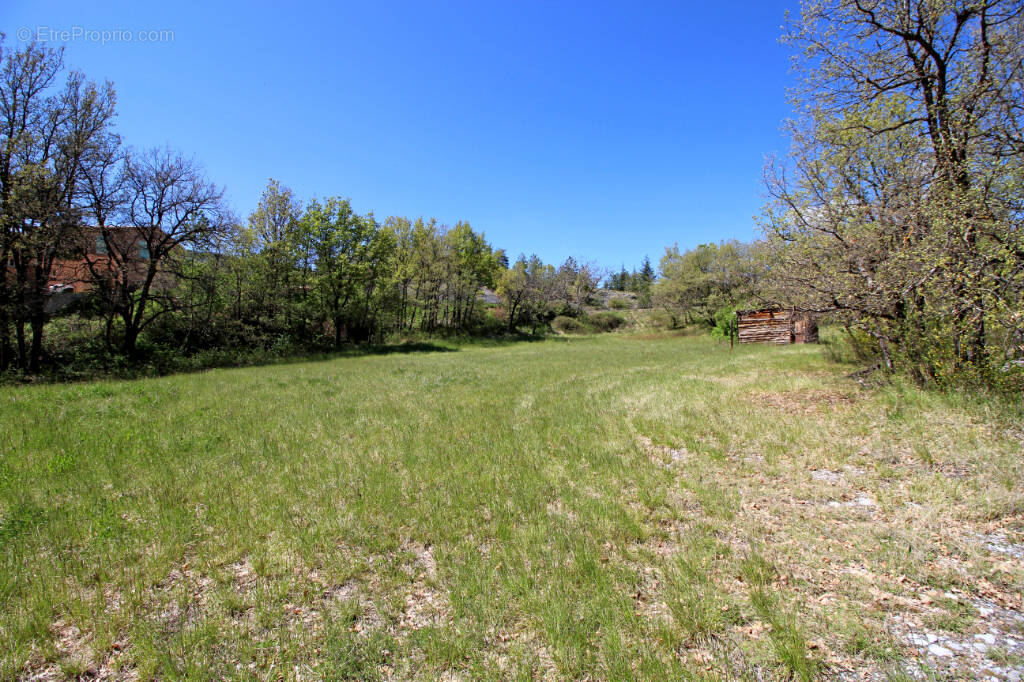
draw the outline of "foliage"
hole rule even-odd
[[[626,323],[626,319],[621,315],[617,313],[609,311],[599,311],[592,314],[587,317],[587,323],[597,331],[602,332],[612,331],[622,326]]]
[[[652,285],[657,277],[649,258],[645,256],[639,270],[627,271],[623,265],[619,272],[611,274],[607,279],[606,288],[613,291],[628,291],[642,294],[649,293]]]
[[[67,73],[62,85],[59,81],[64,71],[63,51],[32,43],[15,52],[5,48],[0,33],[0,373],[13,366],[32,373],[40,371],[49,284],[55,265],[84,214],[83,200],[91,174],[104,165],[104,149],[119,142],[112,130],[115,96],[111,83],[96,85],[77,72]]]
[[[737,319],[736,314],[737,308],[734,306],[726,306],[716,311],[714,315],[714,325],[711,331],[713,337],[721,339],[731,339],[737,334]]]
[[[562,315],[555,317],[551,322],[551,326],[554,331],[565,334],[572,334],[585,333],[588,329],[587,325],[583,322],[575,318]]]
[[[527,259],[524,255],[520,255],[516,262],[503,274],[498,284],[498,292],[504,301],[508,318],[508,330],[512,331],[518,326],[531,326],[531,332],[535,332],[540,325],[553,317],[551,305],[558,295],[558,283],[557,272],[552,265],[544,264],[538,256],[532,255]]]
[[[494,333],[496,321],[478,300],[481,287],[495,287],[509,260],[465,221],[449,227],[432,220],[390,217],[382,225],[371,215],[357,215],[347,200],[337,197],[303,203],[281,182],[271,179],[246,224],[239,224],[226,210],[221,189],[206,179],[198,163],[166,149],[135,151],[125,147],[109,125],[115,111],[112,85],[98,86],[71,72],[62,88],[63,53],[33,44],[18,51],[4,51],[0,48],[0,157],[0,372],[14,366],[23,374],[62,373],[62,364],[94,356],[98,368],[124,361],[142,366],[161,354],[189,355],[222,350],[256,354],[286,347],[301,352],[416,333]],[[555,304],[577,316],[601,277],[595,266],[568,259],[555,273],[545,266],[541,285],[510,318],[508,328],[545,325]],[[58,288],[85,287],[90,293],[75,306],[95,321],[80,353],[70,353],[60,342],[47,347],[43,338],[53,315],[49,286],[59,275]]]
[[[365,340],[370,337],[373,326],[371,319],[383,273],[389,268],[389,258],[394,249],[394,240],[388,232],[382,231],[372,216],[359,216],[353,212],[348,200],[329,198],[323,202],[312,200],[300,222],[300,247],[313,266],[306,279],[312,310],[323,320],[329,322],[333,331],[334,345],[339,347],[346,338]]]
[[[687,322],[698,322],[714,328],[716,324],[716,313],[725,308],[736,308],[752,302],[758,297],[765,267],[758,246],[734,241],[717,244],[703,244],[682,253],[677,246],[667,248],[660,265],[662,276],[653,287],[653,300],[656,305],[681,317]]]
[[[770,164],[767,175],[771,199],[762,221],[770,250],[777,296],[802,309],[831,313],[844,324],[873,337],[882,363],[930,382],[996,383],[1019,390],[1024,382],[1024,226],[1021,200],[1024,183],[1024,113],[1019,106],[1024,52],[1024,15],[1014,1],[907,3],[887,1],[866,5],[846,0],[807,4],[800,19],[790,25],[785,39],[797,49],[802,84],[792,102],[802,116],[790,124],[790,157]]]

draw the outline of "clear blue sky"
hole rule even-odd
[[[5,0],[0,15],[7,49],[18,46],[27,31],[60,39],[59,31],[172,31],[173,40],[99,42],[96,36],[76,36],[66,44],[66,62],[96,80],[113,80],[118,94],[119,130],[132,146],[167,145],[197,157],[243,219],[251,212],[268,178],[277,178],[302,197],[349,196],[357,211],[387,215],[434,216],[449,225],[464,218],[512,256],[533,252],[554,263],[569,255],[611,266],[634,266],[648,253],[656,266],[665,246],[750,237],[762,201],[761,174],[765,155],[785,148],[779,124],[789,114],[784,91],[791,81],[786,50],[777,43],[786,7],[796,10],[797,0],[755,0],[729,3],[469,2],[234,3],[60,2]]]

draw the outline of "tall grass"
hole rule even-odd
[[[863,392],[814,347],[731,349],[703,338],[604,336],[498,346],[450,346],[448,352],[369,355],[140,380],[0,388],[0,678],[94,674],[196,679],[437,678],[446,674],[475,679],[543,678],[666,679],[705,675],[755,675],[767,667],[805,678],[822,669],[803,644],[825,622],[799,598],[801,586],[743,577],[750,546],[764,535],[764,511],[791,497],[815,499],[807,469],[853,463],[865,470],[863,487],[881,486],[873,465],[897,466],[884,448],[942,442],[935,467],[971,446],[970,462],[983,457],[988,469],[957,490],[935,483],[905,493],[933,511],[939,497],[962,518],[998,517],[1021,504],[1020,463],[1006,429],[1016,407],[988,407],[985,414],[936,398]],[[855,550],[880,572],[892,565],[923,581],[927,563],[912,572],[878,546],[874,529],[851,525],[852,550],[828,545],[820,522],[779,514],[770,562],[777,567],[805,566],[827,552],[838,562]],[[944,518],[937,513],[899,526],[912,543],[930,543],[920,525]],[[893,400],[902,406],[899,420],[883,416]],[[912,480],[931,480],[928,470],[914,470]],[[857,593],[842,596],[855,609]]]

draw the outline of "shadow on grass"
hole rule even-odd
[[[465,335],[433,338],[429,340],[408,340],[396,343],[376,344],[352,344],[336,349],[314,350],[283,355],[263,350],[232,351],[227,349],[214,349],[187,356],[179,355],[170,350],[152,349],[145,357],[133,362],[121,357],[107,358],[106,366],[54,367],[39,375],[27,377],[17,373],[0,374],[0,386],[19,386],[36,384],[75,383],[109,380],[128,381],[202,372],[217,369],[232,369],[286,365],[330,361],[345,358],[421,353],[453,353],[465,348],[493,348],[546,340],[544,335],[511,334],[499,336],[476,337]]]
[[[349,348],[334,351],[330,351],[320,354],[327,359],[331,359],[339,357],[347,357],[369,355],[382,355],[416,353],[443,352],[457,352],[460,348],[448,345],[443,345],[433,342],[418,341],[395,344],[377,344],[361,346],[353,346]]]
[[[462,336],[440,337],[458,347],[469,347],[496,348],[555,339],[559,338],[553,335],[540,333],[536,334],[516,333],[494,336]]]

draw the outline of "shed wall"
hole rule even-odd
[[[787,310],[761,310],[737,312],[737,338],[740,343],[772,343],[776,344],[805,343],[818,342],[817,323],[811,315]]]

